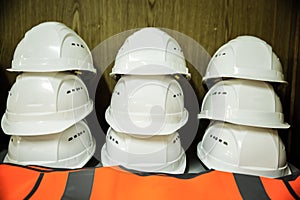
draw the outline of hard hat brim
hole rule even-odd
[[[28,136],[31,135],[43,135],[57,133],[61,132],[65,130],[86,117],[90,113],[92,112],[93,108],[93,103],[91,99],[87,104],[75,110],[68,111],[63,113],[55,113],[55,115],[50,121],[49,118],[46,120],[39,119],[41,120],[20,121],[16,122],[8,119],[7,117],[7,113],[4,114],[1,121],[1,126],[5,134],[10,135]],[[71,117],[65,118],[66,114]]]
[[[131,134],[142,135],[166,135],[174,133],[176,131],[182,127],[187,123],[189,114],[185,107],[182,113],[181,121],[177,123],[163,123],[159,125],[161,127],[156,126],[154,126],[158,128],[154,130],[150,128],[148,130],[147,126],[146,128],[134,127],[133,128],[128,126],[126,127],[120,127],[120,123],[117,122],[114,118],[111,113],[111,107],[108,107],[105,113],[105,118],[107,122],[115,131],[120,132]],[[129,119],[123,119],[122,125],[123,124],[132,124],[133,122]]]
[[[104,167],[105,166],[114,166],[121,165],[127,168],[141,171],[154,172],[158,172],[174,174],[179,174],[184,173],[186,166],[186,157],[185,153],[183,149],[181,154],[176,160],[162,164],[151,165],[143,164],[129,165],[131,164],[122,163],[114,160],[107,154],[106,149],[106,143],[105,143],[102,148],[101,153],[101,161]],[[177,164],[178,168],[175,167]]]

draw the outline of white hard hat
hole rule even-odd
[[[96,145],[95,140],[92,136],[88,126],[85,122],[81,121],[74,125],[64,131],[59,133],[46,135],[36,136],[11,136],[8,148],[8,152],[3,162],[12,163],[22,165],[37,165],[49,167],[68,168],[80,168],[84,166],[90,159],[94,154]]]
[[[136,32],[127,38],[124,43],[119,50],[115,60],[115,62],[111,75],[113,76],[117,74],[146,75],[156,75],[177,74],[181,74],[185,75],[189,77],[190,75],[186,66],[185,58],[183,54],[182,50],[176,40],[166,33],[157,28],[147,27],[149,28],[144,28]]]
[[[170,135],[161,136],[139,137],[134,136],[127,134],[117,132],[110,128],[107,133],[106,142],[103,147],[101,153],[101,158],[103,166],[108,166],[121,165],[127,168],[141,171],[154,172],[162,172],[166,173],[179,174],[184,172],[186,164],[186,158],[185,153],[181,145],[179,134],[176,132]]]
[[[205,76],[203,77],[203,81],[208,81],[213,79],[227,77],[236,78],[257,80],[271,82],[285,82],[281,64],[279,59],[273,51],[272,53],[272,47],[264,41],[256,37],[252,36],[239,36],[220,47],[216,52],[211,59],[207,68]]]
[[[184,107],[184,98],[182,89],[178,82],[171,76],[127,76],[122,77],[117,83],[114,89],[111,99],[111,103],[106,111],[105,116],[106,120],[111,127],[118,132],[133,133],[140,135],[164,135],[173,133],[182,127],[188,121],[188,112]]]
[[[202,140],[197,147],[197,154],[200,160],[209,168],[225,171],[245,174],[270,177],[273,178],[284,176],[289,174],[290,172],[286,159],[285,147],[276,130],[272,129],[260,128],[237,125],[221,122],[212,122],[205,132]]]
[[[1,126],[4,132],[9,135],[36,135],[56,133],[61,132],[87,116],[93,109],[93,103],[90,99],[87,89],[82,80],[77,76],[70,73],[61,73],[24,73],[18,76],[8,95],[6,111],[2,117]]]
[[[44,22],[34,27],[27,32],[26,33],[24,38],[20,41],[15,50],[12,62],[12,68],[8,71],[37,72],[49,72],[58,71],[81,70],[96,72],[96,70],[93,65],[93,61],[91,53],[88,47],[81,37],[65,25],[58,22]]]
[[[284,115],[282,111],[282,106],[279,98],[270,84],[260,81],[256,81],[236,79],[232,79],[230,80],[222,81],[215,84],[208,92],[205,96],[202,103],[201,111],[197,118],[206,118],[208,119],[224,121],[236,124],[258,127],[273,128],[289,128],[289,124],[284,122]]]

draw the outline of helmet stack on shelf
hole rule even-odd
[[[106,120],[110,126],[106,136],[106,142],[102,148],[101,159],[104,166],[121,165],[127,168],[143,171],[154,172],[161,172],[177,174],[184,172],[186,164],[186,157],[180,141],[178,130],[185,125],[188,119],[188,112],[184,106],[184,95],[181,87],[175,77],[176,74],[189,75],[184,56],[179,44],[171,36],[157,28],[144,28],[129,36],[119,50],[115,60],[115,64],[110,75],[116,78],[120,77],[113,91],[110,104],[106,111],[105,116]]]
[[[63,24],[58,22],[46,22],[38,25],[29,30],[17,46],[15,50],[11,68],[7,71],[17,72],[22,73],[16,77],[16,81],[9,92],[6,111],[2,117],[1,126],[5,134],[11,135],[7,154],[3,162],[13,163],[23,165],[39,165],[48,167],[69,168],[79,168],[84,166],[94,154],[96,145],[95,140],[92,135],[88,126],[84,119],[93,109],[93,102],[89,97],[88,91],[84,83],[73,71],[89,71],[95,74],[96,70],[93,66],[93,62],[90,50],[83,40],[72,30]]]
[[[288,124],[284,122],[284,117],[280,100],[270,82],[285,83],[281,65],[279,59],[273,51],[271,46],[264,41],[254,36],[239,36],[219,48],[212,58],[209,64],[203,80],[210,88],[203,100],[200,113],[197,117],[212,120],[197,148],[197,154],[202,163],[209,168],[226,171],[247,174],[271,177],[279,177],[291,173],[286,160],[285,147],[278,134],[277,129],[285,129],[290,128]]]

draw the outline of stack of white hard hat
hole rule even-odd
[[[182,50],[177,42],[171,36],[157,28],[144,28],[130,35],[121,47],[116,57],[115,63],[111,75],[115,78],[118,74],[120,77],[113,91],[110,106],[106,109],[105,117],[110,127],[107,133],[106,142],[102,148],[101,159],[104,166],[119,165],[136,170],[152,172],[160,172],[177,174],[184,172],[186,164],[186,157],[179,138],[178,130],[185,125],[188,119],[188,112],[184,106],[184,95],[181,86],[173,75],[180,74],[186,76],[191,76],[188,72]]]
[[[203,81],[210,88],[203,100],[200,114],[197,116],[201,119],[207,119],[211,120],[211,125],[206,129],[202,141],[198,144],[197,153],[203,164],[210,168],[232,172],[270,177],[277,177],[289,174],[290,172],[286,159],[286,154],[284,145],[279,136],[276,129],[285,129],[289,128],[289,124],[284,121],[284,116],[281,102],[270,82],[285,83],[284,77],[282,73],[282,67],[278,58],[272,50],[271,46],[259,38],[252,36],[239,36],[220,47],[212,58],[207,68]]]
[[[90,50],[82,39],[72,30],[63,24],[56,22],[46,22],[38,25],[29,30],[16,47],[12,63],[12,68],[8,71],[22,72],[17,78],[10,91],[7,100],[7,108],[1,120],[1,126],[5,134],[11,135],[11,139],[8,147],[8,152],[4,160],[6,162],[24,165],[39,165],[48,167],[71,168],[76,168],[84,166],[93,155],[95,151],[96,143],[84,119],[93,109],[93,102],[89,97],[88,91],[84,83],[73,71],[85,71],[96,72],[93,63]]]

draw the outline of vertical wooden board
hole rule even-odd
[[[260,37],[270,44],[281,60],[284,72],[289,82],[294,81],[293,59],[296,59],[291,46],[294,37],[300,37],[291,33],[299,24],[290,20],[299,10],[299,3],[294,3],[298,0],[276,0],[272,1],[264,0],[257,1],[253,0],[246,1],[228,0],[215,1],[197,0],[123,0],[68,0],[64,1],[54,0],[45,1],[37,0],[12,0],[0,2],[0,67],[5,68],[10,67],[14,49],[23,36],[25,32],[33,26],[43,21],[60,21],[72,28],[85,40],[91,50],[111,36],[130,29],[149,26],[163,27],[178,31],[192,38],[203,46],[211,56],[221,45],[240,34],[248,34]],[[111,70],[112,64],[105,71],[100,84],[101,93],[98,104],[107,103],[116,82],[108,75]],[[295,116],[300,113],[298,107],[290,107],[290,94],[293,89],[295,96],[295,101],[298,100],[299,93],[290,84],[286,87],[279,86],[278,93],[282,99],[285,114],[289,114],[290,109],[295,112]],[[205,92],[201,84],[201,77],[195,69],[190,65],[192,76],[191,82],[201,101]],[[16,74],[6,72],[11,85],[14,81]],[[293,130],[293,137],[300,131],[297,125]],[[292,114],[289,122],[296,123],[293,118]],[[299,157],[299,153],[293,152],[293,156]],[[107,99],[101,102],[101,95]],[[297,149],[294,142],[293,151]]]
[[[154,16],[154,20],[153,24],[148,24],[154,26],[167,28],[175,30],[185,34],[191,37],[197,41],[207,49],[211,55],[216,48],[211,48],[219,37],[216,37],[216,32],[221,34],[224,27],[221,18],[223,18],[223,1],[218,1],[214,2],[210,1],[188,1],[178,0],[172,1],[166,0],[168,1],[154,1],[156,2],[149,12],[148,16]]]
[[[292,101],[291,104],[291,117],[294,117],[293,118],[289,120],[292,122],[291,130],[288,143],[290,146],[288,147],[289,157],[290,161],[291,159],[291,163],[300,168],[300,147],[299,143],[300,139],[300,123],[299,125],[300,119],[300,103],[299,105],[300,99],[300,37],[298,34],[298,38],[294,41],[298,43],[294,45],[294,51],[295,55],[298,58],[294,58],[293,66],[294,64],[293,73],[295,73],[294,79],[293,82],[294,89],[293,87],[292,94],[293,96],[290,97]],[[299,12],[297,18],[296,22],[299,24],[300,20],[300,16]],[[299,34],[300,30],[299,25],[295,33]]]
[[[292,66],[291,63],[291,54],[290,47],[291,43],[290,42],[291,38],[296,37],[292,32],[292,27],[294,24],[293,18],[296,13],[292,11],[294,10],[293,6],[294,2],[293,0],[290,1],[276,1],[276,15],[274,18],[274,24],[273,33],[272,37],[270,37],[268,42],[272,45],[274,51],[280,59],[282,66],[284,75],[286,80],[287,80],[288,84],[280,84],[275,88],[277,93],[281,100],[284,116],[285,121],[289,123],[292,127],[293,125],[292,119],[290,117],[291,108],[290,110],[291,100],[291,84],[292,80],[290,75]],[[289,142],[290,134],[290,130],[279,130],[280,135],[286,147],[286,151],[289,162],[291,157],[291,142]]]
[[[286,94],[285,98],[289,103],[290,107],[289,120],[291,123],[291,127],[288,132],[286,136],[288,145],[287,148],[288,158],[291,163],[300,168],[300,150],[299,145],[300,137],[299,135],[300,127],[299,123],[300,119],[300,107],[298,102],[300,101],[300,41],[300,12],[296,12],[300,10],[300,1],[294,0],[293,3],[292,10],[293,16],[290,33],[289,51],[288,66],[288,74],[287,72],[289,83],[289,87],[290,91]]]
[[[291,35],[291,28],[294,24],[291,24],[292,20],[292,0],[288,1],[278,1],[277,6],[276,16],[274,20],[274,25],[272,38],[271,36],[270,39],[266,39],[272,46],[273,47],[273,51],[276,53],[280,60],[283,68],[283,74],[284,72],[286,78],[288,78],[287,73],[288,75],[288,71],[289,65],[288,66],[289,52],[289,43]],[[289,81],[291,80],[286,80]]]

